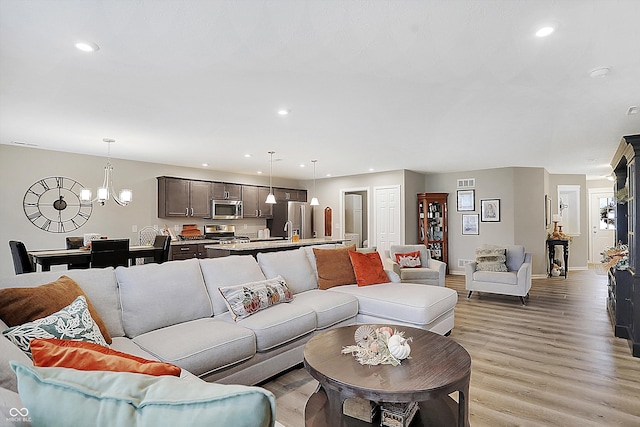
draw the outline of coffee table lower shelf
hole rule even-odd
[[[419,403],[420,409],[409,426],[413,427],[448,427],[457,425],[457,420],[458,404],[449,396],[439,398]],[[321,387],[318,391],[311,395],[305,407],[305,427],[336,427],[330,426],[326,412],[328,412],[328,402],[326,394]],[[342,420],[344,426],[353,427],[366,427],[374,425],[380,425],[380,418],[379,413],[373,424],[368,423],[349,416],[343,415]]]

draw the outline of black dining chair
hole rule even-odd
[[[91,268],[98,268],[124,266],[129,266],[129,239],[99,239],[91,241]]]
[[[13,241],[12,239],[9,243],[16,275],[25,273],[34,272],[35,268],[23,242],[19,241]]]
[[[66,249],[78,249],[84,247],[84,237],[66,237]],[[72,263],[67,264],[67,267],[69,270],[74,269],[87,269],[91,267],[90,261],[86,262]]]
[[[171,241],[170,236],[161,235],[157,235],[155,238],[153,247],[162,249],[161,255],[156,255],[154,261],[158,263],[163,263],[169,260],[170,242]]]

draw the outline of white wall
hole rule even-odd
[[[171,227],[188,223],[196,223],[201,230],[204,223],[220,223],[221,221],[207,221],[200,219],[159,219],[157,215],[157,177],[164,175],[195,179],[220,180],[245,184],[268,185],[269,177],[245,175],[195,168],[189,168],[160,164],[111,159],[114,170],[114,186],[118,189],[126,187],[133,189],[133,201],[130,206],[121,207],[111,201],[102,207],[95,204],[89,221],[78,230],[68,233],[50,233],[37,228],[26,217],[23,210],[23,198],[27,189],[38,180],[50,176],[62,176],[72,178],[95,191],[102,182],[106,158],[4,145],[0,145],[0,198],[3,202],[0,224],[0,277],[11,276],[14,271],[8,244],[8,240],[19,240],[24,242],[28,250],[65,248],[65,236],[95,232],[111,237],[122,237],[137,241],[138,234],[132,232],[132,224],[139,228],[156,225],[162,227],[166,224]],[[238,233],[254,231],[265,226],[265,220],[248,219],[234,222]],[[298,181],[274,178],[274,186],[304,188]],[[61,270],[66,267],[53,267]]]

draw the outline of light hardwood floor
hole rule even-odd
[[[569,272],[568,278],[534,279],[527,306],[522,306],[516,297],[482,294],[466,298],[463,276],[447,276],[446,286],[456,290],[459,298],[455,311],[455,326],[450,337],[467,349],[473,359],[470,393],[470,423],[472,427],[521,426],[640,426],[640,359],[632,357],[626,340],[614,337],[606,309],[606,276],[597,274],[595,270]],[[316,390],[317,382],[302,368],[291,371],[263,385],[277,396],[277,420],[287,427],[304,427],[304,408],[307,398]]]

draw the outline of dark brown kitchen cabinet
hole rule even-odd
[[[169,177],[158,177],[158,218],[179,217],[206,218],[210,216],[210,203],[212,190],[210,181],[206,181],[192,180]]]
[[[211,198],[217,200],[242,200],[242,185],[222,182],[212,182],[212,193]]]
[[[199,244],[191,243],[193,244],[171,245],[170,258],[172,260],[183,260],[193,258],[206,258],[206,253],[205,244]]]
[[[303,190],[283,188],[274,188],[274,195],[277,201],[281,201],[285,202],[290,201],[294,201],[307,202],[307,191]]]
[[[269,193],[269,187],[242,185],[243,216],[245,218],[271,218],[272,214],[272,205],[264,203]]]

